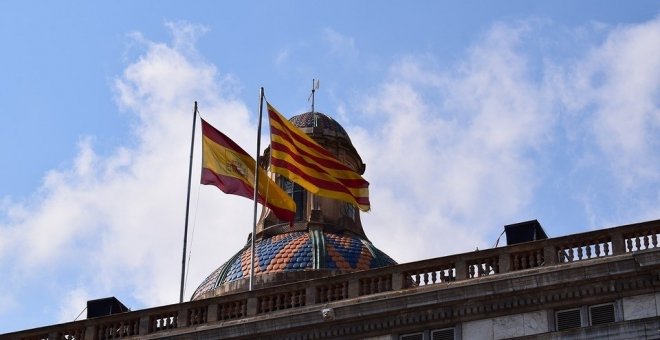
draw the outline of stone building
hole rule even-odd
[[[229,259],[219,259],[220,266],[199,285],[189,302],[114,314],[0,335],[0,339],[170,339],[364,339],[395,340],[504,339],[660,339],[660,253],[658,246],[660,220],[645,222],[553,238],[545,238],[541,227],[534,221],[512,226],[508,246],[399,264],[370,242],[363,230],[358,210],[352,205],[329,199],[314,197],[294,183],[275,177],[281,186],[292,195],[299,208],[294,225],[280,221],[266,208],[262,213],[255,236],[255,289],[248,292],[250,241]],[[305,113],[289,119],[357,172],[364,173],[365,166],[344,129],[333,119],[321,113]],[[514,226],[532,232],[533,237],[513,233]],[[269,157],[267,149],[261,161],[265,167]]]

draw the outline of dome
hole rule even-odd
[[[350,203],[325,197],[315,196],[284,178],[273,177],[292,196],[298,208],[294,222],[281,221],[268,209],[262,209],[262,215],[255,228],[254,287],[258,288],[310,279],[383,267],[397,264],[394,260],[374,246],[368,239],[362,227],[359,209]],[[349,137],[344,128],[332,118],[320,112],[308,112],[292,117],[289,121],[306,133],[348,167],[362,175],[366,166],[353,146]],[[196,300],[221,295],[231,292],[247,290],[250,274],[251,238],[246,245],[227,261],[211,273],[198,287],[193,294],[191,299]],[[270,151],[267,147],[262,157],[265,161],[263,166],[267,167]]]
[[[311,232],[295,231],[264,238],[255,242],[254,272],[256,277],[266,274],[288,274],[315,271],[324,271],[329,273],[350,272],[362,270],[373,269],[396,264],[394,260],[371,244],[368,240],[358,235],[348,232]],[[192,301],[206,297],[217,288],[227,283],[248,278],[250,269],[250,241],[243,248],[225,263],[208,276],[193,294]]]
[[[329,135],[346,139],[350,144],[350,139],[344,128],[336,121],[332,118],[320,112],[307,112],[291,117],[289,121],[306,132],[307,128],[320,128],[324,135]]]

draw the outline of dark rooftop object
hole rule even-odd
[[[114,297],[105,298],[87,301],[87,319],[91,318],[110,315],[119,313],[128,312],[129,310],[126,306],[122,304],[119,300]]]
[[[507,225],[504,227],[505,229],[507,240],[507,245],[511,245],[526,242],[538,240],[547,239],[548,237],[540,224],[537,220],[529,220],[531,221],[522,222],[514,224]]]

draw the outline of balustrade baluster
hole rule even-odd
[[[656,248],[658,243],[657,238],[657,233],[656,235],[655,231],[651,231],[650,235],[651,241],[652,246],[653,244],[653,248]]]
[[[592,254],[591,247],[592,245],[589,243],[588,242],[585,246],[586,259],[590,259],[591,257],[591,252]]]
[[[329,290],[330,292],[329,287],[325,286],[322,286],[321,289],[321,294],[320,298],[322,299],[321,301],[325,302],[329,301],[329,294],[330,296]]]
[[[535,260],[534,267],[538,267],[542,265],[543,261],[542,255],[542,251],[541,249],[537,249],[535,256],[534,255]]]
[[[469,278],[474,278],[474,269],[473,265],[468,265],[468,268]]]
[[[570,246],[568,254],[569,256],[568,255],[568,260],[569,262],[573,262],[575,258],[574,255],[574,248],[571,246]]]
[[[270,310],[270,298],[268,297],[264,297],[263,300],[264,307],[263,307],[262,311],[265,312],[269,312]]]
[[[606,240],[604,244],[603,243],[604,252],[604,256],[610,255],[609,254],[609,244]]]
[[[515,254],[513,260],[513,266],[514,270],[518,270],[521,269],[520,264],[520,256],[517,254]]]
[[[645,249],[649,249],[651,233],[649,232],[648,231],[644,237],[643,235],[644,245]]]
[[[639,240],[640,236],[639,235],[635,235],[634,240],[635,250],[639,250],[641,249],[640,238]]]

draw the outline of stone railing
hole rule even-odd
[[[184,331],[188,328],[257,316],[277,311],[293,309],[315,305],[323,305],[337,301],[393,291],[412,290],[434,285],[444,285],[546,266],[559,266],[569,263],[625,254],[659,247],[660,220],[647,222],[513,245],[430,259],[371,270],[307,280],[246,292],[240,292],[196,301],[164,306],[0,335],[0,339],[78,339],[114,339],[145,335],[155,335],[176,329]]]

